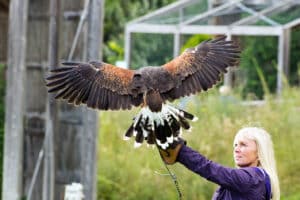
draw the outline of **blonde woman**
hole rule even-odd
[[[239,130],[235,137],[233,155],[236,166],[236,168],[225,167],[209,160],[199,153],[184,145],[184,141],[180,139],[176,145],[166,150],[160,149],[160,153],[166,164],[172,164],[177,161],[179,162],[189,169],[210,181],[214,182],[220,186],[211,199],[234,200],[243,200],[247,199],[252,200],[267,200],[271,199],[276,200],[280,200],[280,191],[277,173],[272,140],[269,134],[264,129],[255,127],[246,127]]]

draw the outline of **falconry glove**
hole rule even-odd
[[[186,145],[186,141],[179,137],[178,136],[178,140],[173,142],[173,143],[169,148],[165,149],[160,148],[160,146],[158,146],[159,152],[160,154],[162,159],[165,163],[166,164],[170,165],[175,163],[177,159],[179,152],[183,145]]]

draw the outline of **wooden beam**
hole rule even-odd
[[[168,34],[172,34],[177,31],[177,26],[173,25],[162,25],[152,24],[141,23],[137,24],[129,24],[126,26],[126,30],[127,32],[146,33],[151,33]]]
[[[233,81],[232,79],[233,75],[232,68],[228,68],[228,70],[227,68],[228,72],[224,74],[224,85],[229,87],[232,88],[233,86]],[[232,36],[229,34],[227,34],[227,36],[226,40],[232,40]]]
[[[126,67],[129,68],[131,63],[131,48],[132,50],[131,44],[131,40],[132,36],[130,31],[128,29],[126,25],[125,32],[125,53],[124,60],[125,58]]]
[[[291,29],[286,29],[282,30],[284,31],[284,44],[283,55],[284,53],[283,59],[284,73],[286,77],[286,80],[289,80],[290,68],[290,49],[291,33]]]
[[[178,56],[179,56],[180,52],[181,42],[181,38],[179,33],[175,33],[173,37],[174,37],[173,40],[173,56],[174,58]]]
[[[143,23],[139,24],[133,24],[127,25],[127,31],[131,32],[142,33],[150,33],[169,34],[173,34],[177,32],[181,34],[225,34],[229,33],[236,36],[239,35],[246,35],[269,36],[277,36],[281,34],[281,26],[249,26],[236,26],[214,25],[186,25],[182,26],[172,25],[166,25],[148,24]]]
[[[54,145],[55,137],[54,139],[55,132],[58,128],[59,124],[57,118],[57,113],[58,107],[53,94],[48,94],[46,106],[46,129],[44,141],[44,153],[43,188],[43,200],[54,200],[55,186],[55,156]],[[56,68],[58,65],[58,53],[59,29],[60,7],[60,0],[50,0],[50,4],[49,11],[50,15],[49,24],[49,31],[48,56],[49,66],[50,70]]]
[[[283,59],[284,39],[284,35],[282,30],[282,34],[278,37],[278,43],[277,64],[278,62],[277,71],[277,91],[276,91],[278,96],[281,96],[282,91],[283,87],[283,70],[284,66],[283,62],[284,58]]]
[[[277,72],[277,94],[279,97],[282,93],[283,88],[284,90],[284,85],[288,80],[289,71],[290,43],[290,38],[291,36],[290,29],[282,29],[282,33],[278,38],[278,48],[277,61],[278,65]]]
[[[81,154],[82,162],[82,167],[81,171],[82,175],[82,181],[85,200],[96,200],[97,192],[96,194],[97,170],[97,153],[98,123],[98,112],[94,110],[89,109],[86,107],[82,107],[83,117],[83,130],[80,135],[82,143],[81,142],[82,148]],[[100,46],[102,46],[103,30],[104,10],[104,0],[90,0],[88,15],[87,19],[88,24],[87,39],[87,54],[86,56],[87,60],[101,60],[102,56],[100,49]]]
[[[20,200],[22,196],[23,183],[23,146],[24,126],[23,121],[25,104],[24,95],[24,88],[26,76],[26,35],[27,29],[28,7],[28,0],[18,1],[20,0],[10,0],[9,19],[9,26],[8,57],[8,62],[6,97],[5,133],[4,156],[4,165],[3,180],[2,199],[13,200]]]

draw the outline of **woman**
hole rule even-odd
[[[252,200],[261,200],[270,199],[271,195],[273,200],[280,200],[280,191],[278,178],[277,174],[274,154],[272,141],[270,136],[264,129],[255,127],[247,127],[241,129],[236,135],[234,141],[234,160],[237,168],[228,168],[209,160],[199,153],[184,145],[183,140],[179,140],[178,144],[172,149],[164,150],[160,150],[160,153],[166,164],[172,164],[177,161],[179,162],[192,171],[207,179],[221,186],[219,188],[214,194],[212,199],[233,200],[247,199]]]

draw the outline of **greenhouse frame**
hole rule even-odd
[[[300,0],[283,0],[279,1],[265,0],[256,1],[244,0],[223,1],[223,3],[215,4],[208,0],[181,0],[161,8],[151,13],[136,19],[126,24],[125,35],[125,61],[128,67],[131,62],[131,43],[133,39],[132,33],[170,34],[174,35],[173,44],[173,57],[180,55],[181,41],[181,36],[186,35],[202,34],[221,35],[227,35],[227,40],[235,36],[273,36],[278,37],[277,62],[277,94],[281,94],[283,87],[283,74],[288,77],[289,67],[289,61],[291,29],[300,24]],[[224,84],[229,86],[231,77],[230,73],[224,77]]]

